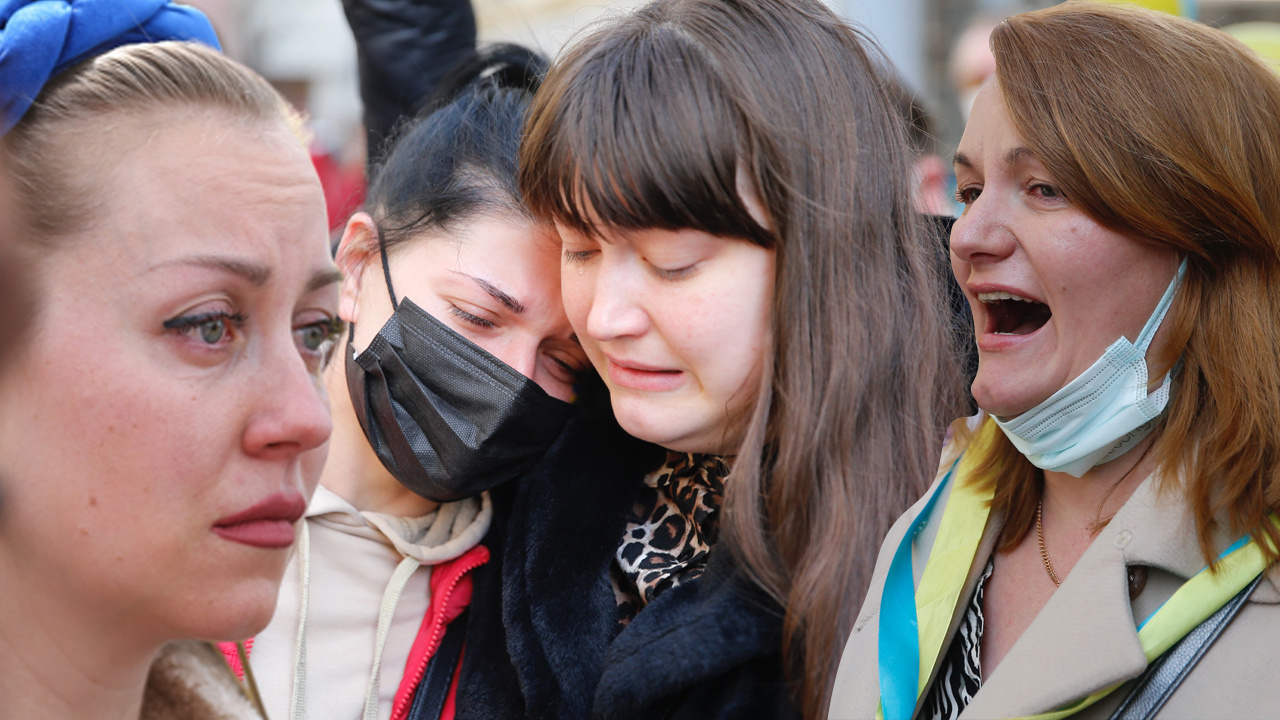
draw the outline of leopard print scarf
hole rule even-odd
[[[621,621],[625,623],[664,590],[701,575],[711,549],[719,537],[719,510],[729,469],[720,456],[671,452],[663,465],[646,477],[639,498],[627,518],[624,535],[617,550],[612,568],[612,578]]]

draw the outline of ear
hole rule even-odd
[[[346,225],[336,253],[335,262],[343,274],[340,292],[339,316],[348,322],[355,323],[358,319],[358,301],[364,273],[369,267],[371,262],[379,262],[378,232],[373,219],[368,213],[362,211],[352,215]]]
[[[952,215],[949,188],[949,176],[946,164],[939,155],[927,154],[915,160],[913,178],[916,183],[915,194],[916,210],[925,214],[940,215]]]

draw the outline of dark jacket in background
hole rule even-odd
[[[441,79],[463,56],[475,49],[477,33],[474,11],[469,0],[343,0],[343,8],[356,41],[361,95],[368,143],[368,169],[373,170],[385,155],[388,140],[401,119],[413,117],[430,97]]]

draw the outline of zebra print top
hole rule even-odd
[[[948,649],[920,712],[916,717],[932,720],[956,720],[979,690],[982,681],[980,655],[981,641],[984,627],[983,602],[985,584],[993,571],[995,561],[991,558],[978,582],[963,619]]]

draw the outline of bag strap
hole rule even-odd
[[[1111,716],[1109,720],[1149,720],[1155,716],[1213,643],[1239,612],[1262,578],[1261,574],[1246,587],[1159,658],[1152,662]]]
[[[408,720],[439,720],[463,649],[469,610],[463,612],[449,624],[437,650],[428,663],[423,679],[415,693],[412,705],[408,714]]]

